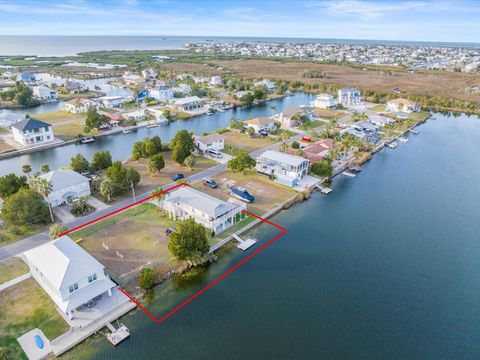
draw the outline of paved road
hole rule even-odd
[[[0,261],[4,260],[10,257],[18,255],[26,251],[50,241],[49,235],[47,231],[30,236],[5,247],[0,247]],[[102,216],[131,204],[135,201],[132,199],[127,199],[107,207],[94,213],[81,218],[78,218],[65,225],[70,229]],[[227,170],[226,164],[219,164],[194,174],[193,174],[185,179],[190,183],[196,183],[200,181],[205,177],[211,177]],[[260,149],[256,150],[250,153],[253,158],[257,157],[266,150],[277,150],[282,142],[277,142]],[[288,142],[301,139],[307,132],[303,131],[290,138]],[[151,195],[151,192],[147,192],[136,196],[136,201],[142,200]],[[163,186],[163,189],[167,189],[175,185],[175,183],[171,183]],[[323,126],[319,127],[314,130],[319,131],[325,130]]]

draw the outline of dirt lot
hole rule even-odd
[[[249,152],[251,152],[261,148],[265,147],[274,143],[274,140],[268,137],[251,137],[246,134],[231,131],[221,134],[224,138],[226,145],[229,145],[236,149],[240,149]]]
[[[243,76],[257,78],[268,78],[282,80],[296,81],[300,80],[310,84],[324,84],[340,86],[350,86],[386,92],[390,92],[397,87],[409,94],[413,94],[450,97],[476,102],[480,102],[478,95],[470,94],[469,89],[474,85],[480,85],[480,75],[474,74],[447,72],[437,72],[424,70],[411,73],[404,71],[397,71],[391,67],[389,72],[379,70],[364,70],[347,66],[321,64],[289,62],[285,63],[263,60],[234,60],[230,61],[213,61],[225,69],[230,69]],[[303,78],[302,75],[305,70],[310,71],[319,71],[327,73],[328,79],[315,79]],[[196,65],[196,69],[191,71],[199,71],[200,65]]]
[[[186,177],[192,174],[213,166],[217,164],[214,160],[199,156],[195,157],[197,161],[192,169],[186,166],[182,166],[171,160],[171,152],[164,152],[165,168],[158,174],[152,174],[147,170],[147,166],[149,159],[141,159],[137,161],[131,160],[124,164],[124,167],[132,167],[141,173],[141,180],[136,190],[138,194],[153,190],[158,187],[172,182],[171,177],[178,173],[182,173]]]
[[[228,191],[228,186],[240,186],[246,188],[255,198],[255,203],[247,205],[247,210],[254,212],[258,215],[262,215],[271,209],[281,204],[296,194],[294,190],[281,185],[277,184],[270,180],[265,176],[259,174],[254,170],[248,170],[245,174],[228,171],[212,177],[218,182],[218,189],[212,189],[200,183],[193,186],[213,196],[226,200],[231,197]]]
[[[6,260],[0,262],[0,284],[4,283],[24,274],[28,273],[28,267],[21,259],[16,257],[13,257]]]
[[[68,330],[68,325],[57,311],[54,304],[50,298],[36,282],[30,278],[12,287],[0,292],[0,347],[6,349],[8,359],[27,359],[16,339],[28,331],[37,328],[41,329],[50,341]]]
[[[132,275],[136,275],[141,268],[145,266],[155,267],[170,260],[171,256],[167,247],[168,243],[168,237],[164,232],[173,222],[162,216],[158,208],[154,205],[146,203],[96,224],[71,234],[72,239],[79,240],[79,244],[104,265],[115,280],[122,282]]]
[[[2,139],[0,139],[0,153],[6,152],[9,151],[14,150],[16,149]]]

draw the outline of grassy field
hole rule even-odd
[[[64,110],[59,110],[59,111],[43,113],[44,114],[36,114],[34,117],[47,122],[51,124],[54,124],[59,122],[74,121],[79,122],[83,124],[84,122],[84,118],[82,115],[78,114],[73,114]]]
[[[68,330],[68,325],[57,311],[54,304],[49,297],[33,279],[28,279],[12,287],[0,292],[0,347],[6,349],[7,353],[7,359],[27,359],[16,339],[25,333],[35,328],[41,329],[49,340],[52,340]]]
[[[377,112],[381,112],[385,111],[386,106],[382,104],[377,104],[379,105],[376,105],[370,108],[370,110]]]
[[[329,120],[342,118],[346,113],[344,112],[335,110],[327,109],[315,108],[314,111],[315,115],[323,118]]]
[[[314,129],[321,126],[326,124],[326,122],[319,120],[314,120],[312,121],[308,121],[303,124],[300,128],[302,130],[309,130]]]
[[[224,138],[225,144],[234,149],[244,150],[248,152],[251,152],[272,144],[276,141],[268,137],[251,137],[244,133],[229,131],[231,132],[226,132],[220,135]]]
[[[77,114],[73,114],[63,110],[58,111],[35,115],[36,118],[40,119],[49,123],[53,125],[53,131],[55,136],[60,138],[63,140],[70,140],[76,138],[80,134],[84,133],[85,119],[82,115]],[[88,135],[96,135],[100,132],[94,129],[89,132]]]
[[[0,246],[5,246],[16,241],[20,240],[24,238],[40,232],[48,230],[50,224],[36,224],[26,227],[22,227],[20,233],[14,229],[10,227],[0,226]]]
[[[6,128],[0,127],[0,133],[7,133],[10,131]]]
[[[426,119],[431,116],[430,112],[422,111],[418,112],[413,112],[409,114],[409,119],[412,120],[418,121],[422,121]]]
[[[10,258],[0,262],[0,284],[7,282],[17,277],[28,273],[28,267],[20,258],[14,257]]]
[[[254,170],[249,170],[244,173],[228,171],[224,172],[213,177],[217,182],[219,186],[217,189],[212,189],[200,183],[193,186],[198,189],[218,198],[225,200],[231,197],[228,191],[228,186],[240,186],[246,188],[255,198],[255,203],[247,205],[247,209],[258,215],[262,215],[295,195],[295,191],[289,188],[273,182],[265,176],[259,174]]]

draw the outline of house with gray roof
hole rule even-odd
[[[308,159],[298,156],[271,150],[268,150],[261,154],[256,160],[256,171],[264,174],[287,186],[294,187],[298,184],[298,180],[307,175],[310,163]]]
[[[167,197],[162,201],[161,205],[167,212],[170,218],[177,220],[184,220],[192,217],[197,223],[201,224],[206,228],[212,231],[216,234],[220,233],[234,225],[240,217],[239,214],[246,208],[245,204],[232,199],[226,202],[195,189],[188,186],[183,186],[167,194]]]
[[[52,186],[52,192],[44,199],[53,207],[72,202],[82,196],[89,196],[91,193],[89,179],[73,170],[65,169],[63,170],[57,170],[41,175],[40,178],[43,178],[50,182]]]
[[[19,143],[25,146],[35,146],[50,143],[54,141],[54,135],[52,129],[52,125],[43,121],[33,118],[28,118],[12,125],[11,128],[14,140]]]

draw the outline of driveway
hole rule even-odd
[[[66,205],[61,205],[52,208],[53,213],[55,217],[59,219],[63,224],[66,224],[76,219],[74,215],[70,213],[70,206]]]

